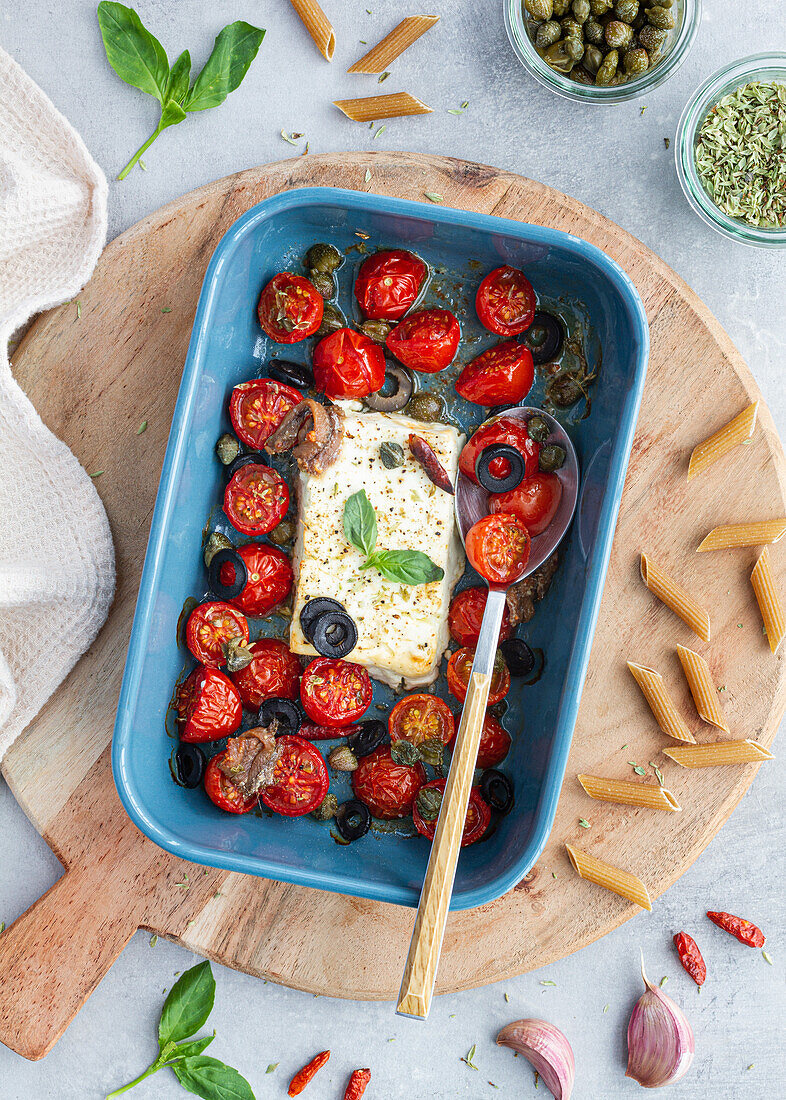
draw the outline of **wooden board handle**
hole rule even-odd
[[[69,868],[56,884],[0,935],[0,1042],[27,1059],[40,1059],[51,1049],[139,927],[138,903],[127,896],[118,896],[111,907],[108,894],[113,885],[103,861],[99,859],[87,869]]]

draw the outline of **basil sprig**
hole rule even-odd
[[[100,0],[97,15],[108,62],[123,81],[157,99],[161,107],[159,123],[151,136],[134,155],[116,178],[122,181],[164,129],[183,121],[187,114],[212,108],[220,104],[240,85],[262,42],[265,31],[240,20],[225,27],[216,38],[212,52],[192,85],[190,81],[191,59],[188,50],[183,51],[171,67],[163,46],[144,26],[135,10],[112,0]]]
[[[360,569],[376,568],[389,582],[415,586],[441,580],[444,576],[444,570],[436,564],[423,552],[408,550],[375,550],[377,539],[377,526],[375,510],[365,491],[361,489],[346,500],[343,515],[343,526],[346,540],[367,557]]]
[[[158,1028],[159,1056],[145,1071],[134,1080],[109,1094],[106,1100],[119,1096],[166,1066],[171,1068],[184,1088],[205,1100],[256,1100],[249,1084],[235,1069],[212,1057],[204,1056],[203,1052],[214,1039],[215,1034],[197,1039],[191,1038],[206,1022],[213,1008],[215,993],[215,982],[209,961],[205,961],[184,972],[172,988],[163,1007]]]

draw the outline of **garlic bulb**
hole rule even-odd
[[[678,1081],[687,1071],[693,1061],[695,1045],[693,1032],[681,1009],[660,989],[652,985],[646,977],[642,960],[642,978],[647,989],[633,1009],[627,1030],[628,1060],[626,1075],[636,1080],[645,1088],[656,1088]]]
[[[524,1056],[531,1064],[556,1100],[569,1100],[574,1084],[575,1068],[573,1051],[565,1035],[556,1027],[543,1020],[530,1018],[516,1021],[506,1026],[497,1036],[497,1044],[508,1046]]]

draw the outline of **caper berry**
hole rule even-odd
[[[387,441],[380,444],[379,451],[380,458],[384,466],[388,469],[393,469],[403,466],[405,462],[405,458],[402,446],[395,442]]]
[[[642,27],[638,34],[638,41],[640,45],[650,52],[660,49],[665,42],[669,33],[665,30],[657,28],[648,24]]]
[[[560,72],[569,73],[572,69],[575,63],[574,59],[568,54],[566,47],[566,40],[563,39],[548,48],[543,55],[545,60],[551,67]]]
[[[601,16],[610,11],[613,5],[613,0],[590,0],[590,10],[592,15],[596,17]]]
[[[575,62],[577,62],[582,59],[584,52],[584,44],[582,40],[577,37],[572,36],[565,39],[565,50],[569,57]]]
[[[565,39],[572,37],[578,38],[581,42],[583,35],[581,26],[573,17],[568,17],[561,20],[561,26],[563,35]]]
[[[583,24],[585,41],[593,45],[598,46],[605,45],[605,33],[603,25],[594,19],[589,19]]]
[[[559,18],[566,15],[570,7],[570,0],[553,0],[553,16]]]
[[[579,24],[583,24],[588,18],[590,14],[590,5],[589,0],[573,0],[571,7],[574,17]]]
[[[360,331],[375,343],[381,345],[385,345],[387,337],[393,326],[384,320],[376,319],[371,319],[363,322],[359,327]]]
[[[275,545],[280,546],[287,545],[293,540],[295,532],[294,522],[284,519],[268,533],[268,537]]]
[[[240,451],[240,444],[236,437],[230,433],[224,433],[218,440],[215,448],[217,456],[223,465],[229,465],[236,458]]]
[[[610,85],[616,74],[619,57],[617,49],[611,49],[606,55],[601,65],[596,74],[595,80],[597,85]]]
[[[321,338],[339,330],[345,326],[345,320],[339,309],[330,303],[326,302],[323,308],[323,316],[321,324],[315,334],[317,338]]]
[[[536,20],[550,20],[553,13],[553,4],[552,0],[524,0],[524,6],[529,15]]]
[[[224,549],[234,549],[233,543],[224,535],[213,530],[204,548],[203,554],[205,566],[209,568],[211,562],[216,553]]]
[[[553,472],[561,468],[564,464],[567,456],[564,448],[558,445],[552,444],[548,444],[540,448],[539,459],[539,467],[542,472]]]
[[[639,10],[639,0],[616,0],[614,7],[614,12],[617,19],[629,24],[633,22],[637,15]]]
[[[527,431],[530,438],[536,442],[543,443],[548,438],[551,433],[551,429],[547,421],[542,416],[534,415],[527,421]]]
[[[642,47],[632,47],[625,51],[623,58],[623,64],[626,74],[633,76],[638,75],[646,71],[649,67],[649,58],[646,50]]]
[[[588,45],[585,50],[583,60],[583,65],[592,76],[596,74],[603,60],[603,55],[601,50],[595,45]]]
[[[545,49],[559,40],[561,36],[561,28],[558,22],[551,20],[542,23],[538,26],[535,39],[535,43],[538,48]]]
[[[583,391],[575,375],[569,372],[554,377],[548,384],[546,391],[546,395],[555,405],[565,408],[572,406],[582,397]]]
[[[613,49],[618,49],[627,47],[633,39],[633,31],[630,25],[619,20],[611,20],[606,24],[605,31],[605,37],[607,45]]]
[[[311,816],[320,821],[326,821],[334,818],[338,807],[338,798],[333,794],[328,794],[319,805],[311,812]]]
[[[430,422],[441,420],[445,414],[445,404],[443,398],[438,395],[430,393],[420,393],[413,396],[404,409],[404,414],[414,419]]]
[[[661,5],[657,5],[648,9],[646,13],[647,21],[653,26],[657,28],[669,30],[674,28],[675,24],[674,14],[666,7]]]
[[[309,280],[323,299],[330,299],[336,296],[336,284],[335,280],[331,274],[324,272],[320,272],[316,270],[312,270],[309,276]]]
[[[332,273],[341,265],[343,258],[341,253],[335,246],[325,243],[317,243],[310,247],[305,258],[305,266],[312,271],[323,273]]]

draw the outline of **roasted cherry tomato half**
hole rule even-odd
[[[351,775],[352,788],[357,798],[367,805],[373,816],[383,819],[401,818],[411,812],[414,799],[427,777],[421,762],[411,766],[396,764],[387,747],[382,747],[362,758],[357,769]]]
[[[246,798],[232,782],[220,769],[219,765],[226,755],[227,750],[223,750],[209,761],[205,775],[204,783],[206,793],[216,806],[227,812],[237,814],[243,814],[248,812],[256,806],[258,799],[256,795]]]
[[[296,735],[283,735],[276,741],[282,752],[274,767],[272,783],[262,788],[260,795],[261,800],[267,807],[280,814],[292,817],[311,813],[323,800],[329,788],[329,777],[326,765],[319,751],[308,741]]]
[[[242,718],[242,705],[238,690],[227,676],[213,668],[202,667],[193,671],[181,686],[177,694],[176,705],[179,719],[183,724],[180,733],[181,741],[198,743],[221,739],[230,735],[239,728]]]
[[[449,310],[434,309],[414,313],[403,319],[389,334],[386,341],[388,350],[402,363],[409,368],[426,373],[436,373],[447,367],[455,357],[461,335],[459,321]]]
[[[293,585],[293,570],[288,556],[275,547],[259,543],[249,543],[239,548],[238,552],[246,566],[247,581],[240,594],[232,599],[231,603],[247,615],[254,617],[265,616],[286,599]],[[227,562],[221,566],[220,578],[223,584],[232,584],[235,570],[231,563]]]
[[[526,528],[516,516],[506,513],[485,516],[470,528],[465,539],[466,553],[470,563],[489,583],[497,585],[509,585],[521,578],[529,559],[531,542],[530,536]]]
[[[482,281],[476,295],[476,310],[481,323],[493,333],[505,337],[520,335],[529,328],[535,315],[536,299],[534,289],[521,270],[505,265],[490,272]]]
[[[507,492],[491,495],[489,505],[491,513],[508,513],[517,517],[524,525],[532,537],[544,532],[554,518],[559,507],[562,493],[562,484],[557,474],[540,472],[524,480],[514,489]]]
[[[367,258],[361,266],[354,287],[355,296],[365,317],[374,319],[399,320],[415,302],[427,274],[426,264],[412,253],[404,250],[389,250],[379,252]]]
[[[464,367],[455,385],[456,392],[465,400],[485,406],[519,404],[530,390],[534,380],[534,363],[530,349],[510,339],[486,350]]]
[[[452,654],[448,663],[447,672],[448,690],[461,702],[465,701],[474,655],[474,649],[467,647],[463,647]],[[488,699],[488,705],[492,705],[502,700],[507,694],[510,688],[510,674],[502,656],[498,653],[494,663]]]
[[[479,787],[475,786],[471,788],[461,845],[465,847],[479,840],[485,833],[489,825],[491,816],[490,808],[482,797]],[[439,778],[422,785],[412,806],[413,820],[417,831],[429,840],[433,840],[436,829],[438,814],[432,819],[424,819],[419,809],[418,800],[422,792],[435,791],[443,794],[446,784],[445,778]],[[433,804],[438,800],[431,800]],[[432,805],[432,811],[436,806]]]
[[[308,716],[316,724],[342,728],[355,723],[366,711],[371,703],[373,691],[369,675],[365,668],[340,659],[319,657],[312,661],[303,672],[300,689],[302,705]]]
[[[480,769],[495,767],[507,756],[511,746],[511,737],[492,713],[487,712],[484,719],[476,765]],[[455,746],[455,735],[449,745],[452,751]]]
[[[505,444],[515,447],[525,459],[525,478],[537,473],[540,444],[530,438],[525,422],[521,418],[501,416],[490,424],[480,427],[463,447],[459,460],[459,467],[462,474],[478,485],[475,469],[478,457],[486,447],[496,444]],[[496,477],[504,477],[509,471],[509,464],[503,457],[492,461],[489,465],[489,472]]]
[[[314,349],[313,360],[316,387],[332,400],[356,398],[361,398],[380,389],[385,382],[385,359],[383,350],[364,334],[344,327],[322,338]]]
[[[224,510],[233,527],[245,534],[260,535],[268,533],[279,523],[286,513],[289,505],[289,492],[286,482],[278,472],[268,466],[252,463],[240,467],[232,476],[226,487],[224,495]]]
[[[201,664],[217,668],[225,664],[226,660],[222,645],[234,637],[241,637],[246,642],[249,637],[249,627],[244,614],[230,604],[220,601],[213,601],[199,605],[189,616],[186,629],[186,644],[193,655]]]
[[[255,657],[248,666],[230,675],[239,692],[242,700],[247,707],[257,709],[265,698],[274,697],[296,700],[298,697],[301,666],[297,656],[290,651],[285,643],[277,639],[263,638],[250,644],[249,648]]]
[[[304,277],[286,271],[274,276],[262,291],[258,305],[259,321],[266,334],[278,343],[290,344],[298,342],[314,334],[321,324],[323,315],[323,299],[311,282]]]
[[[302,401],[302,396],[297,390],[268,378],[250,380],[239,385],[232,391],[229,408],[230,418],[236,434],[249,447],[258,450],[280,425],[287,413]]]
[[[471,587],[463,590],[453,597],[450,606],[448,618],[448,626],[451,638],[460,646],[476,647],[478,641],[481,624],[489,591],[484,587]],[[509,610],[505,605],[499,636],[499,642],[507,640],[512,634]]]
[[[438,697],[426,693],[407,696],[397,703],[390,715],[389,728],[391,741],[406,740],[415,745],[419,745],[428,740],[439,739],[446,745],[455,734],[455,722],[453,714],[445,701]]]

